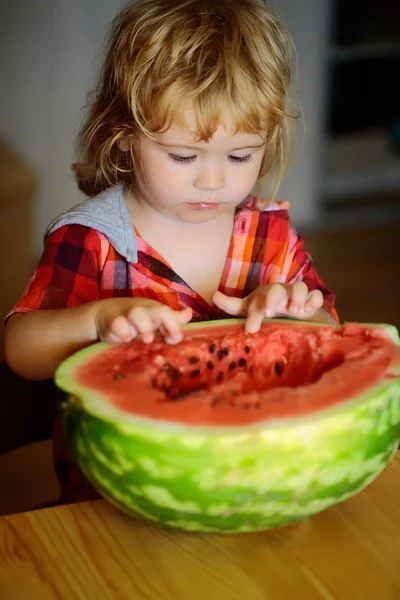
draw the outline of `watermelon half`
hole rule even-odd
[[[55,375],[55,382],[65,393],[60,406],[64,431],[71,455],[87,478],[100,494],[125,512],[185,530],[223,532],[248,532],[286,525],[322,511],[356,494],[378,476],[397,449],[400,436],[400,339],[394,326],[372,324],[318,325],[300,321],[278,320],[265,321],[259,334],[245,335],[243,320],[233,319],[187,325],[180,345],[168,345],[160,338],[147,346],[139,340],[116,346],[100,342],[75,354],[61,364]]]

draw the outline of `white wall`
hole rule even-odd
[[[0,99],[0,135],[12,142],[16,149],[35,165],[41,177],[41,186],[37,198],[34,227],[34,251],[37,255],[41,250],[43,233],[49,220],[82,199],[69,168],[73,159],[75,137],[83,112],[87,91],[94,80],[97,53],[102,43],[106,27],[120,6],[124,4],[123,0],[16,0],[0,3],[0,80],[2,87]],[[316,195],[318,174],[318,158],[320,154],[321,86],[320,79],[324,62],[328,0],[276,0],[275,4],[286,17],[298,49],[301,79],[301,92],[308,118],[309,129],[307,143],[282,188],[280,196],[292,200],[292,215],[296,224],[306,225],[313,222],[317,205]]]
[[[76,133],[83,115],[87,92],[94,80],[98,51],[102,45],[106,27],[122,4],[122,0],[16,0],[0,3],[0,80],[2,87],[0,98],[0,134],[12,143],[17,150],[35,165],[41,178],[41,186],[37,198],[34,223],[34,251],[36,255],[42,250],[42,235],[50,219],[78,202],[82,197],[74,181],[71,169]]]
[[[319,210],[318,193],[324,148],[323,129],[323,113],[325,104],[326,70],[326,63],[328,47],[328,33],[332,0],[273,0],[273,4],[284,17],[293,38],[297,50],[300,94],[307,121],[307,130],[305,136],[301,127],[299,131],[303,144],[279,192],[279,198],[291,200],[291,217],[296,226],[303,227],[317,223],[320,217]]]

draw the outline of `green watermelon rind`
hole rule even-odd
[[[92,395],[75,383],[71,375],[76,366],[108,345],[96,344],[65,361],[56,375],[56,384],[66,392],[65,400],[60,404],[69,451],[87,478],[102,495],[126,513],[146,518],[168,526],[188,530],[232,533],[264,530],[294,522],[320,512],[358,493],[380,474],[397,449],[400,436],[400,380],[393,378],[384,380],[368,393],[334,408],[320,411],[309,418],[259,423],[255,426],[218,428],[187,427],[140,418],[119,419],[110,411],[99,409],[98,394]],[[396,329],[389,327],[387,332],[398,345],[399,340]]]

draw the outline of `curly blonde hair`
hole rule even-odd
[[[122,142],[132,140],[141,133],[147,135],[166,131],[174,119],[182,118],[184,106],[191,102],[196,111],[199,141],[208,141],[228,113],[237,131],[262,134],[267,143],[259,176],[273,175],[273,196],[278,188],[289,163],[292,147],[291,123],[299,116],[289,112],[293,42],[283,23],[271,6],[264,0],[139,0],[129,3],[113,21],[102,70],[93,101],[78,138],[81,160],[74,168],[79,187],[86,195],[93,196],[119,182],[125,182],[132,190],[144,189],[139,157],[135,155],[134,143],[129,144],[129,152],[121,148]]]

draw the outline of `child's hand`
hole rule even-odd
[[[258,332],[265,317],[287,316],[306,320],[311,318],[323,306],[323,296],[320,290],[309,291],[305,283],[297,282],[293,285],[276,283],[260,287],[243,299],[227,296],[218,291],[214,293],[213,298],[214,304],[226,313],[236,316],[247,316],[246,327],[246,333],[254,333]]]
[[[165,305],[149,299],[119,298],[98,301],[99,308],[95,320],[98,337],[100,340],[114,343],[129,342],[139,334],[145,343],[151,343],[154,339],[157,329],[164,335],[166,342],[172,344],[180,342],[182,338],[181,328],[192,319],[192,310],[188,308],[176,311]]]

